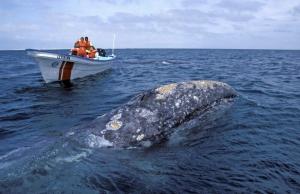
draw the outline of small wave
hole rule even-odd
[[[14,121],[21,120],[30,119],[31,117],[31,115],[27,113],[16,113],[16,114],[4,116],[0,117],[0,120],[3,121]]]
[[[41,87],[41,85],[36,85],[38,86],[27,86],[20,88],[17,89],[13,92],[16,94],[32,93],[34,94],[39,93],[43,93],[49,91],[50,87],[49,89],[49,85],[48,87]]]
[[[28,77],[40,77],[40,73],[38,72],[33,72],[35,73],[29,72],[27,73],[9,73],[5,75],[1,76],[1,79],[6,79],[4,80],[11,79],[21,78]]]
[[[23,148],[18,148],[9,152],[6,154],[2,156],[0,156],[0,160],[6,159],[7,158],[12,155],[21,151],[23,151],[29,148],[25,147],[21,147]]]
[[[14,121],[25,120],[30,119],[37,115],[43,115],[48,113],[44,112],[22,112],[20,113],[16,113],[14,114],[1,116],[0,119],[2,121]]]
[[[157,62],[156,60],[150,59],[141,59],[143,60],[137,59],[130,59],[128,60],[124,60],[123,63],[126,64],[151,64]]]
[[[8,167],[12,165],[11,164],[14,162],[3,162],[5,163],[0,163],[0,169],[3,169]]]
[[[7,130],[7,129],[0,128],[0,139],[7,135],[12,134],[16,131]]]

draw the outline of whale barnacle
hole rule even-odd
[[[173,84],[175,83],[171,84],[170,84],[157,88],[155,91],[159,93],[156,95],[156,99],[162,99],[166,98],[169,94],[171,94],[173,90],[177,87],[177,84]]]
[[[118,120],[115,120],[108,122],[106,125],[107,130],[117,130],[121,128],[123,123],[121,123],[123,122]]]

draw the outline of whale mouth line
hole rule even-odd
[[[208,111],[219,105],[223,102],[230,103],[232,103],[236,95],[231,95],[233,96],[228,96],[221,99],[216,100],[213,104],[211,104],[201,107],[195,109],[188,114],[181,120],[180,120],[172,125],[174,126],[169,127],[169,130],[166,130],[162,133],[159,135],[165,137],[162,139],[167,140],[168,140],[168,137],[173,133],[175,129],[185,123],[187,123],[192,120],[197,118],[204,114]],[[151,138],[147,139],[144,140],[150,140],[151,142]],[[156,141],[154,140],[152,139],[152,141]]]

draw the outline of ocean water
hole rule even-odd
[[[122,49],[116,51],[118,58],[114,62],[111,69],[103,73],[74,81],[74,87],[66,89],[57,84],[45,84],[36,63],[23,51],[0,51],[0,193],[214,193],[300,193],[300,51],[258,50],[148,49]],[[235,88],[239,95],[230,106],[216,108],[195,119],[192,127],[179,128],[167,141],[149,148],[135,149],[82,148],[75,143],[62,138],[73,128],[87,124],[97,117],[125,103],[140,92],[168,83],[202,79],[223,81]],[[68,51],[61,50],[52,52],[64,53]]]

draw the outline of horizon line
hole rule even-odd
[[[166,47],[162,48],[151,48],[143,47],[140,47],[136,48],[115,48],[115,50],[126,50],[133,49],[131,50],[144,49],[153,49],[160,50],[158,49],[165,50],[170,49],[177,50],[181,50],[179,49],[186,50],[270,50],[287,51],[300,51],[300,47],[299,49],[289,49],[271,48],[192,48],[184,47],[180,48],[178,47],[170,48]],[[55,48],[47,49],[41,48],[43,49],[33,49],[36,50],[70,50],[70,48]],[[24,51],[28,49],[30,48],[28,48],[26,49],[0,49],[0,51]],[[111,48],[103,48],[106,49],[113,49]]]

